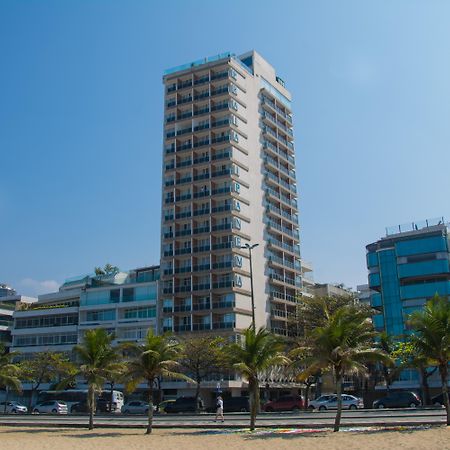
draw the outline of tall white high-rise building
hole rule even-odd
[[[166,71],[163,79],[165,88],[161,271],[161,325],[163,331],[184,332],[212,332],[216,334],[237,334],[252,324],[252,291],[256,327],[266,326],[276,333],[287,334],[287,320],[295,312],[296,300],[302,284],[301,275],[295,157],[293,138],[291,96],[273,67],[256,52],[252,51],[239,56],[228,53],[190,63]],[[251,280],[251,270],[253,274],[253,290]]]

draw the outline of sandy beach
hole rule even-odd
[[[280,450],[298,448],[305,450],[321,448],[329,450],[340,449],[362,449],[366,450],[377,449],[427,449],[446,450],[450,449],[450,428],[440,427],[420,430],[368,431],[356,431],[308,433],[268,432],[262,430],[253,434],[233,431],[216,433],[204,430],[166,430],[156,429],[151,436],[144,436],[143,430],[119,429],[99,429],[91,432],[81,429],[10,428],[0,427],[0,448],[7,450],[85,450],[89,449],[128,450],[155,448],[166,450],[199,450],[203,449],[226,450],[254,449],[263,450]]]

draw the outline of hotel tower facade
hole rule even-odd
[[[166,71],[163,79],[165,91],[164,126],[160,314],[160,330],[178,334],[197,332],[225,335],[238,335],[252,323],[252,291],[254,300],[255,327],[266,326],[277,334],[287,334],[288,317],[295,312],[296,299],[302,285],[301,272],[297,195],[292,119],[291,97],[282,79],[277,76],[274,68],[257,53],[252,51],[240,56],[228,53],[197,61]]]

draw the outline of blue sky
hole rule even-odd
[[[301,213],[302,255],[314,264],[317,281],[342,282],[352,286],[366,281],[365,245],[383,235],[385,226],[444,215],[449,220],[450,114],[450,2],[429,0],[227,1],[183,1],[161,2],[130,0],[114,1],[13,1],[0,1],[0,280],[14,286],[20,293],[32,295],[53,290],[67,277],[90,272],[94,266],[110,262],[126,269],[159,262],[160,205],[163,93],[161,77],[166,68],[226,51],[241,53],[254,48],[275,66],[294,96],[294,118]]]

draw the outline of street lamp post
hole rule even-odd
[[[251,296],[252,318],[252,326],[254,331],[256,330],[255,319],[255,311],[254,296],[253,283],[252,262],[252,250],[259,245],[258,243],[251,245],[247,243],[243,246],[240,247],[244,249],[245,248],[249,250],[250,273],[251,291]]]

